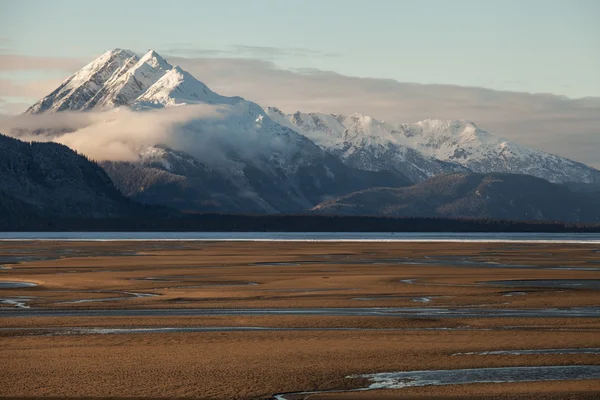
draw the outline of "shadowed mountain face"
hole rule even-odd
[[[419,184],[403,188],[374,188],[360,191],[319,204],[313,210],[318,213],[355,215],[408,216],[421,216],[461,218],[481,218],[527,220],[548,220],[582,222],[600,222],[600,209],[593,197],[587,194],[574,192],[564,185],[553,184],[541,179],[525,175],[507,174],[496,174],[457,173],[435,177]]]
[[[125,198],[115,187],[103,169],[83,156],[79,155],[64,145],[53,143],[27,143],[0,134],[0,210],[0,214],[4,222],[40,218],[92,218],[121,217],[142,212],[142,207]]]
[[[165,153],[161,154],[160,159],[148,160],[139,163],[119,162],[102,162],[102,166],[124,194],[139,202],[150,204],[166,204],[179,210],[195,212],[209,212],[292,213],[304,211],[321,202],[324,198],[337,196],[374,185],[389,185],[404,186],[411,183],[389,172],[372,172],[353,169],[344,165],[335,158],[324,155],[322,161],[309,165],[300,166],[292,176],[281,170],[262,169],[250,163],[244,164],[238,178],[232,179],[231,175],[210,167],[185,153],[164,149]]]

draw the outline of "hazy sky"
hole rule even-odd
[[[270,59],[282,68],[314,68],[359,77],[390,78],[403,82],[436,83],[486,87],[503,90],[562,94],[571,97],[600,96],[600,1],[596,0],[311,0],[302,1],[266,0],[115,1],[59,0],[46,1],[17,0],[0,0],[0,49],[1,53],[51,57],[79,57],[87,60],[116,46],[142,52],[150,47],[162,54]],[[31,73],[17,76],[22,80],[36,75]]]

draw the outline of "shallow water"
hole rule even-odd
[[[569,380],[596,379],[600,378],[600,366],[594,365],[580,366],[548,366],[526,367],[478,368],[469,369],[414,371],[368,374],[353,377],[365,378],[372,382],[368,389],[388,389],[421,386],[438,385],[446,385],[480,383],[521,382],[556,380]]]
[[[451,356],[466,355],[561,355],[584,354],[600,354],[600,348],[565,348],[561,349],[536,349],[514,350],[501,350],[491,351],[475,352],[455,353]]]
[[[560,328],[544,326],[527,326],[506,326],[484,327],[463,326],[453,327],[424,327],[372,328],[350,327],[280,327],[258,326],[214,326],[170,327],[121,327],[117,328],[105,327],[14,327],[5,328],[0,327],[0,332],[16,332],[19,336],[26,335],[89,335],[100,334],[104,335],[115,334],[145,334],[178,333],[225,332],[267,331],[282,332],[325,331],[396,331],[400,332],[431,331],[509,331],[527,330],[559,332],[597,332],[595,328]],[[580,351],[571,354],[595,354],[594,349],[574,349]],[[488,351],[479,353],[456,353],[452,355],[486,355]],[[573,349],[551,349],[547,351],[568,351]],[[497,354],[504,354],[503,350]],[[572,353],[559,353],[563,355]],[[489,352],[490,355],[496,352]]]
[[[34,328],[26,327],[20,327],[0,328],[0,332],[17,332],[21,335],[88,335],[99,334],[103,335],[116,334],[145,334],[178,333],[226,332],[268,331],[281,332],[340,331],[396,331],[400,332],[431,331],[491,331],[518,330],[522,329],[529,330],[579,332],[587,329],[565,329],[549,327],[516,326],[482,327],[461,326],[457,327],[425,327],[395,328],[371,328],[349,327],[279,327],[257,326],[196,326],[194,327],[155,327],[137,328],[121,327],[117,328],[103,327],[38,327]],[[597,354],[590,352],[595,349],[583,349],[577,353],[559,353],[562,354]],[[484,355],[488,352],[480,353],[456,353],[452,355]],[[595,331],[591,328],[586,331]],[[566,351],[571,349],[562,349]]]
[[[510,264],[492,261],[474,260],[466,256],[445,256],[441,257],[426,257],[422,260],[414,259],[410,259],[410,261],[398,261],[399,264],[408,265],[418,264],[423,265],[448,266],[455,267],[472,268],[522,269],[543,270],[560,270],[583,271],[600,271],[600,268],[592,267],[566,266],[531,265],[521,264]]]
[[[16,327],[10,328],[0,328],[0,332],[17,331],[21,333],[53,335],[67,335],[114,334],[148,334],[171,333],[216,332],[261,331],[292,332],[301,331],[467,331],[492,330],[487,328],[455,327],[434,327],[412,328],[369,328],[347,327],[273,327],[251,326],[218,326],[214,327],[206,326],[198,327],[164,327],[130,328],[84,327],[61,327],[39,328]]]
[[[131,309],[97,310],[70,309],[62,310],[47,309],[15,310],[0,310],[0,317],[43,317],[120,316],[124,317],[131,316],[248,316],[292,315],[299,316],[305,315],[318,316],[362,316],[395,317],[430,318],[503,318],[507,317],[540,318],[559,318],[600,317],[600,307],[575,307],[571,308],[523,309],[475,308],[470,307],[458,308],[410,307],[375,307],[371,308],[279,308],[257,309]]]
[[[4,281],[0,281],[0,289],[8,289],[27,288],[39,286],[35,283],[29,282],[18,282]]]
[[[297,266],[301,264],[297,262],[255,262],[257,263],[252,263],[247,265],[254,266]]]
[[[300,293],[307,292],[305,293],[313,292],[317,292],[340,291],[352,291],[363,290],[359,288],[283,288],[279,289],[258,289],[262,291],[281,292],[295,292]]]
[[[273,397],[278,400],[286,400],[294,397],[303,396],[307,397],[312,394],[337,393],[360,391],[388,389],[400,389],[410,387],[484,383],[526,382],[545,381],[600,379],[600,366],[594,365],[579,365],[577,366],[555,366],[521,367],[485,368],[469,369],[443,370],[408,371],[381,373],[349,376],[346,378],[364,378],[371,382],[369,386],[361,388],[348,390],[338,390],[312,391],[278,394]]]
[[[63,301],[56,304],[76,304],[85,303],[102,302],[119,301],[135,299],[136,298],[153,297],[160,296],[156,294],[147,293],[125,292],[100,292],[103,293],[114,293],[123,294],[128,296],[113,297],[101,298],[97,298],[83,299]]]
[[[425,297],[416,297],[411,299],[412,302],[428,303],[432,301],[433,297],[429,296]]]
[[[404,299],[413,299],[413,296],[405,295],[379,295],[377,296],[370,296],[351,298],[351,300],[360,301],[370,301],[383,300]]]
[[[585,289],[600,290],[600,279],[531,279],[529,280],[505,280],[495,281],[477,282],[492,285],[505,286],[512,287],[528,287],[543,288],[566,289]]]
[[[523,296],[524,296],[528,294],[528,292],[522,291],[515,291],[511,292],[507,292],[502,295],[505,297]]]
[[[23,308],[27,309],[31,307],[27,304],[31,301],[35,299],[35,297],[23,296],[16,296],[14,297],[4,298],[0,298],[0,304],[4,304],[9,305],[16,308]]]

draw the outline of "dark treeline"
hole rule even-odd
[[[591,225],[556,222],[526,221],[514,221],[483,219],[406,218],[398,218],[363,216],[305,215],[257,215],[235,214],[194,214],[196,215],[174,216],[165,218],[71,219],[22,219],[8,223],[0,221],[0,230],[5,231],[161,231],[270,232],[536,232],[559,233],[582,232],[600,232],[600,225]]]

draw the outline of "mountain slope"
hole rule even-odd
[[[54,143],[27,143],[0,134],[0,213],[4,219],[20,220],[24,218],[99,218],[138,215],[144,212],[142,207],[126,198],[118,191],[102,168],[65,146]]]
[[[531,175],[545,179],[551,182],[600,182],[600,171],[583,164],[561,157],[541,151],[524,147],[504,139],[496,137],[489,133],[478,128],[474,123],[467,121],[453,121],[425,120],[411,125],[399,125],[397,136],[407,144],[424,153],[445,161],[456,163],[464,166],[475,172],[505,172]]]
[[[153,51],[149,51],[148,53],[138,60],[136,64],[129,68],[129,65],[124,66],[124,72],[113,74],[105,83],[99,91],[85,105],[84,109],[101,108],[110,108],[128,104],[142,94],[170,70],[173,67],[168,63],[159,55]],[[135,56],[132,61],[138,59]]]
[[[516,220],[546,220],[580,222],[600,222],[600,210],[593,198],[584,194],[573,192],[563,185],[554,184],[539,178],[523,175],[494,173],[494,174],[459,173],[439,176],[410,187],[394,189],[390,188],[376,188],[360,191],[317,205],[313,211],[327,214],[432,217],[509,219]]]
[[[348,116],[313,113],[305,114],[298,112],[292,115],[286,115],[276,108],[270,106],[267,110],[268,115],[280,124],[287,126],[303,134],[325,150],[337,156],[350,166],[364,170],[373,171],[389,170],[407,177],[414,182],[419,182],[439,174],[456,171],[466,171],[466,169],[456,164],[440,161],[433,157],[424,155],[412,148],[399,143],[385,125],[371,118],[358,114]]]
[[[320,114],[316,113],[287,115],[274,108],[269,108],[268,114],[277,121],[301,132],[324,149],[340,156],[347,164],[366,170],[381,170],[385,169],[398,171],[417,182],[442,173],[456,171],[470,171],[483,173],[502,172],[527,174],[555,182],[600,182],[600,171],[580,163],[534,149],[529,149],[485,132],[468,121],[425,120],[414,124],[391,124],[359,114],[348,116]]]
[[[116,49],[111,57],[105,54],[65,81],[70,88],[77,81],[78,87],[69,92],[61,88],[32,107],[32,112],[44,112],[90,110],[124,107],[138,113],[153,112],[166,109],[179,110],[188,105],[186,119],[170,127],[170,138],[136,150],[139,159],[134,162],[107,162],[102,163],[118,187],[130,197],[149,203],[169,205],[194,211],[279,212],[299,212],[329,198],[376,185],[403,186],[412,183],[405,176],[384,171],[365,171],[347,166],[336,157],[324,151],[310,140],[294,130],[273,121],[259,105],[239,97],[228,97],[219,95],[178,66],[172,66],[152,50],[140,59],[126,51]],[[95,90],[88,90],[85,102],[78,94],[81,87]],[[200,111],[208,108],[214,111],[206,115]],[[178,148],[165,142],[180,143]]]
[[[105,53],[73,75],[65,80],[59,87],[47,96],[37,102],[28,109],[25,113],[34,114],[48,112],[54,112],[70,110],[73,111],[86,109],[88,103],[104,86],[109,79],[114,79],[124,73],[139,60],[137,56],[129,50],[116,49]]]

